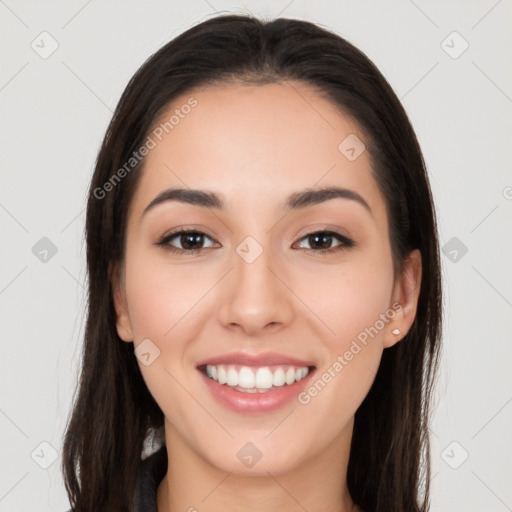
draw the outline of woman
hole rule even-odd
[[[437,232],[433,200],[420,147],[403,107],[382,75],[363,53],[335,34],[308,22],[284,19],[265,22],[249,16],[218,16],[191,28],[156,52],[137,72],[122,95],[102,145],[90,187],[86,225],[89,296],[81,381],[64,440],[63,469],[72,511],[175,510],[400,511],[429,510],[429,406],[441,335],[441,290]],[[153,451],[144,449],[150,438],[163,435]]]

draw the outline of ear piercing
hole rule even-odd
[[[398,335],[400,334],[400,330],[397,328],[395,329],[393,329],[392,332],[394,335]]]

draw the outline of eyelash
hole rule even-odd
[[[354,241],[341,234],[334,231],[326,230],[312,232],[307,234],[300,239],[300,241],[312,236],[321,234],[336,238],[341,244],[326,250],[305,249],[301,248],[302,250],[311,251],[322,254],[331,254],[352,248],[356,245]],[[204,233],[195,229],[183,229],[162,237],[163,238],[155,244],[162,247],[169,252],[181,254],[186,253],[190,255],[198,253],[204,250],[206,248],[196,249],[182,249],[174,247],[168,244],[170,241],[178,236],[185,234],[195,234],[202,235],[213,240],[213,239]]]

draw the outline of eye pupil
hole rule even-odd
[[[188,233],[190,234],[185,234],[181,235],[180,243],[184,249],[195,249],[194,245],[197,244],[201,245],[201,243],[203,235],[198,233]]]
[[[327,249],[331,247],[332,240],[332,236],[325,234],[312,234],[314,235],[310,235],[310,244],[312,240],[314,242],[310,245],[317,245],[318,240],[322,240],[325,242],[320,244],[319,243],[320,248],[325,249]]]

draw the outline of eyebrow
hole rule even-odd
[[[361,195],[352,190],[338,187],[328,187],[319,189],[310,189],[291,194],[286,200],[284,206],[284,210],[294,210],[322,203],[337,198],[351,200],[360,204],[372,214],[371,208]],[[145,208],[141,216],[142,217],[149,211],[157,206],[170,201],[176,201],[194,205],[213,210],[221,210],[225,208],[223,200],[215,193],[203,190],[191,189],[171,188],[162,192],[153,199]]]

